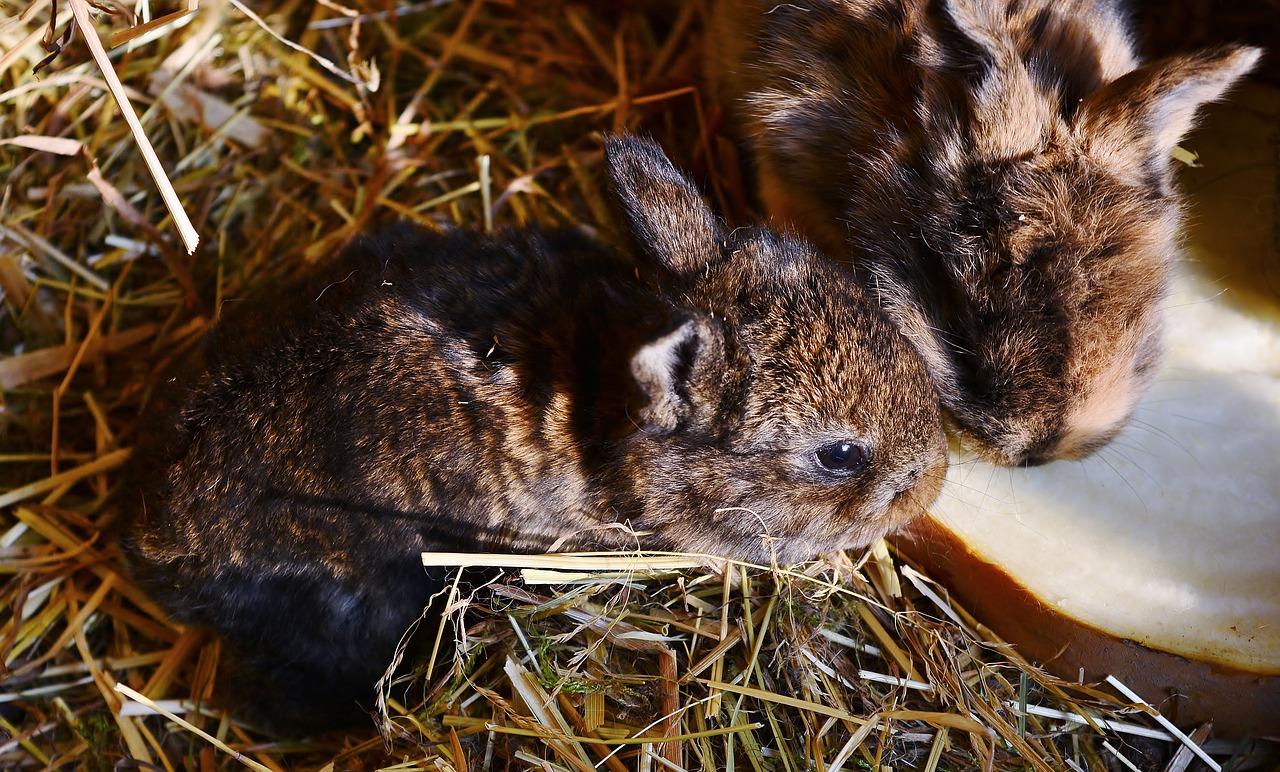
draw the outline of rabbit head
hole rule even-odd
[[[726,230],[707,207],[690,181],[678,173],[655,145],[636,139],[613,139],[607,146],[609,171],[637,241],[672,300],[686,316],[682,324],[641,348],[632,361],[632,373],[649,400],[635,415],[643,428],[625,443],[633,487],[643,502],[639,526],[662,532],[682,549],[740,555],[758,562],[788,562],[835,549],[865,545],[923,512],[939,491],[947,456],[936,396],[922,362],[884,314],[842,269],[820,256],[807,242],[762,228]]]
[[[829,249],[851,254],[856,272],[924,357],[961,443],[996,464],[1025,465],[1090,454],[1122,429],[1158,368],[1161,355],[1160,312],[1167,264],[1175,258],[1180,210],[1173,183],[1172,152],[1204,103],[1217,98],[1257,62],[1257,49],[1230,45],[1138,66],[1117,4],[1084,0],[1060,4],[975,0],[836,3],[814,0],[758,14],[755,32],[730,29],[724,34],[749,36],[738,62],[731,63],[747,125],[747,139],[758,153],[762,197],[771,210],[802,228]]]

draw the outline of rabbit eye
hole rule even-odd
[[[865,469],[870,459],[870,449],[864,444],[851,440],[841,440],[818,449],[815,454],[820,465],[828,471],[843,474],[852,474],[860,472]]]

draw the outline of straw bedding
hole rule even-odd
[[[1028,664],[882,545],[864,555],[838,555],[789,570],[736,566],[696,556],[519,559],[486,588],[458,587],[434,667],[384,687],[381,715],[363,732],[280,743],[227,719],[211,697],[219,646],[199,631],[174,629],[120,570],[110,537],[110,493],[136,434],[136,420],[165,366],[200,338],[223,302],[324,260],[354,234],[405,217],[433,227],[573,226],[608,235],[612,223],[601,176],[599,133],[631,127],[655,135],[732,223],[749,218],[752,204],[719,113],[699,96],[700,3],[648,3],[372,2],[355,9],[330,1],[158,3],[136,19],[120,4],[0,0],[0,351],[0,568],[1,768],[587,769],[1182,769],[1177,749],[1146,715],[1102,689],[1057,681]],[[115,76],[140,120],[141,136],[123,121],[107,81]],[[85,45],[85,33],[103,38],[105,60]],[[152,146],[159,166],[150,170],[139,142]],[[183,218],[200,243],[188,254]],[[158,716],[142,700],[182,719]]]

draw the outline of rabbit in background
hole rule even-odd
[[[611,252],[574,231],[437,234],[406,226],[353,241],[333,263],[278,291],[230,304],[184,368],[169,381],[141,439],[121,494],[121,548],[136,579],[176,621],[215,630],[229,659],[219,691],[238,714],[261,727],[290,733],[358,721],[400,640],[447,577],[422,570],[421,551],[526,551],[585,548],[662,549],[709,553],[756,562],[790,562],[869,542],[907,523],[935,499],[945,473],[946,450],[937,398],[921,359],[849,275],[804,242],[759,227],[727,231],[692,186],[651,141],[621,136],[606,142],[606,167],[634,241],[633,253]]]
[[[924,358],[961,445],[993,463],[1016,466],[1087,456],[1122,430],[1158,370],[1162,353],[1161,313],[1167,267],[1176,257],[1181,214],[1171,154],[1204,103],[1216,99],[1253,67],[1261,51],[1235,44],[1140,64],[1124,10],[1116,0],[718,0],[707,42],[709,79],[756,162],[761,200],[777,221],[798,227],[834,255],[847,256],[856,274]]]

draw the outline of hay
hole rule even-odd
[[[1178,748],[1146,713],[1097,688],[1063,683],[1028,665],[882,546],[855,564],[844,554],[786,571],[666,555],[621,565],[557,556],[524,573],[511,568],[484,591],[456,599],[439,666],[413,683],[386,684],[382,731],[277,743],[223,717],[210,702],[219,646],[196,632],[175,629],[117,567],[106,502],[159,372],[194,343],[228,299],[329,257],[352,235],[403,217],[434,227],[572,226],[608,231],[609,213],[599,171],[599,132],[643,125],[700,181],[731,222],[748,215],[734,149],[697,94],[702,8],[675,0],[623,7],[465,0],[369,4],[370,12],[303,0],[251,4],[219,0],[167,5],[161,19],[103,16],[83,3],[0,0],[0,190],[1,387],[0,550],[3,595],[0,767],[219,768],[564,769],[1119,769],[1118,755],[1148,768]],[[84,18],[99,36],[121,43],[100,56],[86,48]],[[138,114],[139,135],[121,119],[112,90]],[[191,256],[179,231],[185,217],[202,239]],[[143,137],[160,162],[154,178],[143,158]]]

